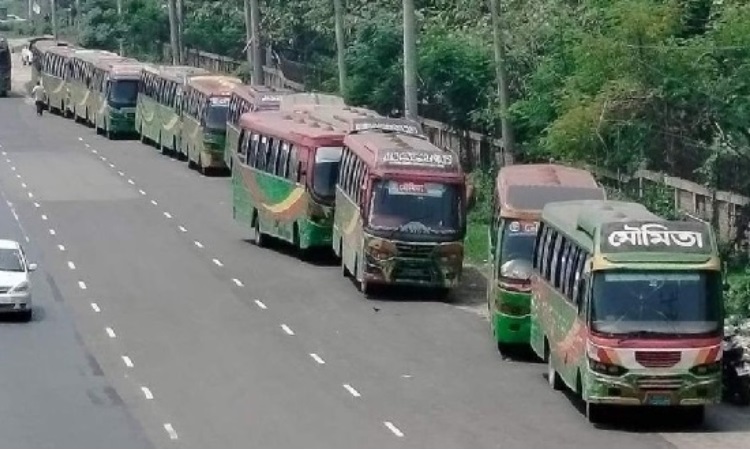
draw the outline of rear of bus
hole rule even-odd
[[[491,329],[500,351],[509,345],[529,345],[529,340],[532,260],[536,235],[542,208],[549,202],[584,199],[603,200],[606,196],[604,189],[599,187],[593,176],[587,171],[559,165],[540,164],[505,166],[499,172],[496,179],[493,209],[494,219],[489,231],[490,272],[487,277],[488,283],[487,290]]]

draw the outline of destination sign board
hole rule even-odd
[[[630,222],[608,223],[602,227],[602,240],[600,244],[602,251],[609,253],[640,252],[652,252],[709,253],[713,248],[707,228],[703,223],[695,222],[663,221],[665,222]]]
[[[539,222],[535,221],[513,221],[508,223],[507,230],[509,234],[513,234],[536,235],[538,228]]]
[[[360,132],[364,131],[375,130],[408,134],[422,136],[423,132],[421,125],[417,122],[406,119],[378,118],[361,118],[361,119],[352,119],[352,132]]]
[[[381,160],[383,164],[397,166],[412,166],[438,168],[448,168],[454,165],[454,157],[451,153],[445,152],[405,151],[398,151],[397,150],[384,152]]]

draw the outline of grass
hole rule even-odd
[[[465,240],[465,258],[467,262],[474,264],[484,264],[488,256],[488,249],[487,240],[488,226],[484,223],[470,220],[468,224],[467,232]]]

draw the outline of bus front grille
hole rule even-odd
[[[418,245],[412,244],[396,243],[396,247],[398,251],[398,256],[408,258],[414,258],[423,259],[428,258],[432,255],[434,248],[434,244],[426,245]]]
[[[644,376],[638,378],[637,383],[638,387],[645,390],[679,390],[683,383],[682,377],[677,376]]]

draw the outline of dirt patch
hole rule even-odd
[[[487,280],[484,274],[488,266],[465,265],[461,284],[455,290],[451,296],[452,302],[456,307],[479,315],[485,318],[489,317],[487,308],[486,291]]]

